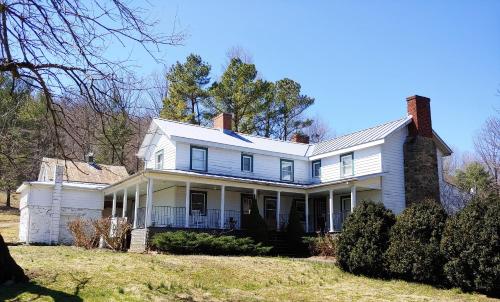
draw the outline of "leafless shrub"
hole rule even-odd
[[[99,237],[93,225],[91,220],[87,220],[80,218],[73,220],[68,223],[68,227],[73,237],[73,245],[87,249],[91,249],[97,247],[99,241]]]
[[[326,234],[324,235],[319,235],[316,237],[307,239],[307,241],[311,255],[317,256],[328,257],[335,257],[338,239],[338,234]]]
[[[126,247],[126,238],[128,233],[132,228],[131,224],[126,221],[126,219],[101,218],[102,219],[93,220],[92,223],[97,233],[103,239],[105,244],[111,249],[115,251],[124,251]]]

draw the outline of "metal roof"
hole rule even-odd
[[[202,141],[224,145],[270,152],[305,157],[311,145],[273,139],[257,136],[239,133],[227,130],[223,131],[219,129],[200,126],[156,118],[153,121],[163,132],[173,139],[180,138],[186,138],[194,140]]]
[[[318,155],[351,147],[379,140],[384,138],[394,131],[408,124],[412,120],[411,115],[404,118],[382,124],[377,126],[341,136],[316,144],[312,152],[311,156]]]

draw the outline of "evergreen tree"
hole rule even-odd
[[[211,117],[222,112],[231,113],[233,117],[233,127],[234,131],[246,133],[255,133],[255,119],[261,107],[260,102],[264,94],[266,86],[265,82],[257,79],[257,71],[255,65],[242,62],[240,58],[233,58],[230,62],[219,81],[213,83],[210,89],[210,93],[212,97],[208,103]]]
[[[479,196],[486,196],[493,191],[493,181],[490,174],[486,170],[480,163],[474,162],[466,166],[464,170],[457,170],[456,175],[456,181],[459,188],[465,192],[469,192],[475,194]]]
[[[306,109],[314,103],[314,98],[301,94],[301,88],[300,84],[288,78],[281,79],[275,83],[275,98],[278,108],[277,133],[277,137],[283,140],[288,140],[293,132],[301,131],[302,129],[311,125],[313,120],[309,119],[303,119],[302,114]]]
[[[251,204],[250,215],[248,223],[248,231],[251,238],[256,242],[266,243],[268,241],[269,237],[266,223],[262,216],[260,215],[258,207],[257,201],[254,197]]]
[[[303,242],[304,230],[303,226],[300,220],[300,217],[296,205],[296,201],[293,201],[290,211],[289,215],[288,224],[286,229],[286,233],[287,241],[290,247],[296,254],[301,255],[305,254],[307,251],[307,247]]]
[[[205,87],[210,81],[209,73],[211,69],[210,65],[203,61],[199,55],[191,54],[186,58],[186,62],[182,63],[178,62],[170,67],[166,77],[168,82],[168,92],[167,96],[163,101],[163,109],[160,115],[163,118],[201,125],[204,114],[203,104],[208,97],[208,93]]]

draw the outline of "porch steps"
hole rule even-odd
[[[148,231],[145,227],[141,229],[133,229],[131,233],[131,236],[130,247],[128,251],[131,252],[141,253],[146,251],[146,244],[145,244]]]

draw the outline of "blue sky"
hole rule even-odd
[[[183,46],[163,48],[159,55],[169,65],[178,60],[184,60],[189,53],[196,53],[212,65],[212,78],[216,78],[221,74],[227,50],[236,45],[250,53],[263,79],[274,80],[288,77],[300,83],[304,93],[315,98],[316,102],[307,113],[313,116],[319,114],[339,135],[407,115],[405,97],[416,94],[430,97],[434,129],[451,145],[462,151],[472,150],[472,136],[487,117],[500,107],[500,1],[278,1],[170,1],[150,0],[139,5],[148,10],[150,18],[161,20],[155,30],[170,33],[176,18],[176,28],[184,30],[188,35]],[[125,46],[116,48],[116,55],[130,56],[139,67],[139,72],[145,75],[164,69],[136,47]]]

